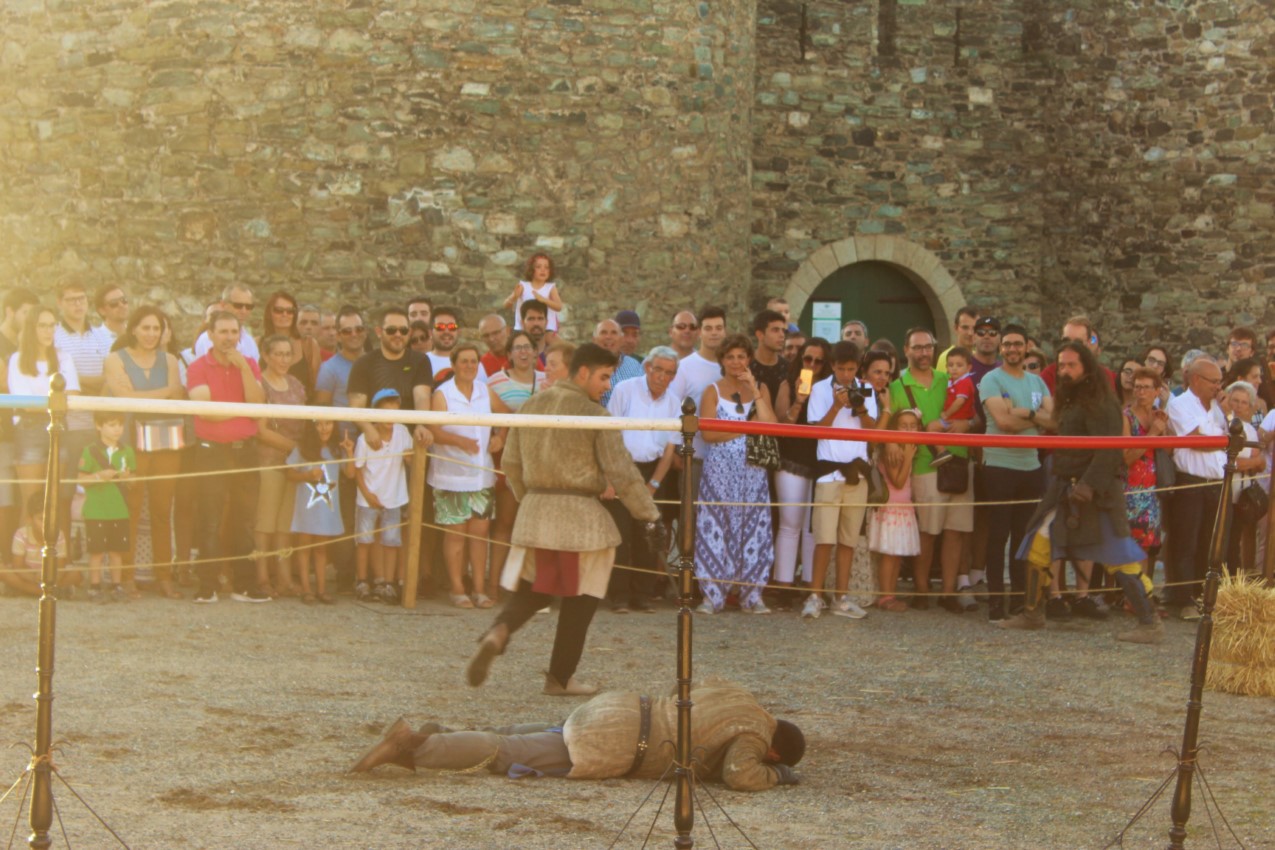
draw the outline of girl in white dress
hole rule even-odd
[[[530,258],[524,270],[523,277],[516,286],[504,303],[505,308],[513,310],[515,330],[522,330],[520,304],[534,299],[544,303],[548,309],[547,324],[547,333],[555,336],[559,328],[559,312],[564,309],[559,285],[553,281],[554,268],[552,259],[546,253],[537,253]]]
[[[911,470],[917,446],[888,443],[881,446],[876,461],[884,476],[889,496],[887,503],[879,506],[872,513],[869,528],[869,549],[881,555],[878,570],[878,585],[883,595],[876,600],[876,608],[897,613],[906,611],[908,606],[894,596],[903,557],[914,556],[919,553],[919,533],[915,509],[912,503]],[[921,422],[916,410],[904,409],[895,413],[889,423],[888,430],[915,432],[921,430]]]

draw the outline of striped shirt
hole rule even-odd
[[[109,344],[99,330],[86,324],[84,332],[79,333],[72,331],[60,321],[55,330],[54,343],[59,352],[68,356],[73,362],[77,373],[81,380],[81,391],[84,378],[100,378],[103,373],[103,363],[109,353]],[[70,411],[67,415],[67,430],[93,430],[93,413],[84,411]]]

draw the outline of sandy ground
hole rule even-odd
[[[490,614],[458,611],[427,600],[416,611],[361,606],[344,597],[335,608],[306,608],[296,601],[202,606],[149,598],[125,605],[60,604],[54,714],[61,773],[134,848],[355,847],[563,848],[607,847],[653,786],[637,781],[512,780],[488,775],[413,774],[390,766],[356,778],[344,772],[397,715],[461,725],[562,718],[576,702],[539,694],[555,614],[540,616],[519,635],[483,690],[471,690],[461,681],[464,662]],[[1171,621],[1162,647],[1132,647],[1113,643],[1112,634],[1130,621],[1054,626],[1043,634],[1004,634],[978,616],[932,611],[804,623],[792,614],[753,618],[733,613],[695,617],[696,675],[723,675],[748,685],[773,710],[802,724],[811,740],[800,786],[751,795],[709,788],[759,848],[1102,848],[1174,767],[1164,750],[1180,742],[1194,627]],[[1248,848],[1275,848],[1275,700],[1206,693],[1203,764],[1224,812]],[[580,677],[613,688],[664,691],[675,684],[675,614],[670,606],[653,615],[597,615]],[[0,740],[18,745],[6,750],[4,787],[21,775],[34,732],[36,606],[32,600],[0,599]],[[60,784],[54,786],[72,847],[108,848],[115,843]],[[1169,818],[1166,797],[1123,843],[1126,848],[1165,847]],[[11,797],[0,806],[0,822],[25,846],[27,815]],[[1188,847],[1214,846],[1198,793]],[[655,816],[653,801],[617,846],[639,847]],[[672,846],[672,799],[656,823],[650,846]],[[723,847],[748,847],[712,809],[708,819]],[[696,818],[696,846],[715,846],[703,819]],[[67,846],[54,824],[55,846]]]

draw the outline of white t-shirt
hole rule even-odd
[[[1166,412],[1169,419],[1170,433],[1176,436],[1186,436],[1198,429],[1201,436],[1226,436],[1228,431],[1225,417],[1215,400],[1211,402],[1207,410],[1195,394],[1188,391],[1169,400]],[[1173,454],[1175,468],[1181,472],[1209,480],[1221,480],[1224,475],[1226,452],[1222,449],[1203,451],[1187,448],[1175,448]]]
[[[520,308],[523,303],[534,299],[533,292],[545,298],[556,288],[556,283],[548,282],[535,289],[530,282],[520,280],[520,294],[513,311],[515,320],[514,329],[519,330],[523,329]],[[546,304],[547,318],[547,330],[554,332],[559,331],[559,312],[548,308]]]
[[[647,376],[643,375],[622,381],[612,391],[607,407],[609,413],[616,418],[659,419],[680,417],[680,399],[668,390],[658,399],[653,399],[650,392]],[[666,446],[675,436],[673,432],[626,430],[622,432],[624,444],[636,462],[650,462],[662,457]]]
[[[243,326],[237,349],[243,355],[260,363],[260,353],[256,342],[247,328]],[[196,360],[211,351],[212,343],[206,330],[197,339],[194,345],[194,351]]]
[[[667,393],[676,399],[680,410],[680,402],[687,397],[692,398],[698,410],[705,389],[723,377],[720,363],[705,359],[698,350],[679,361],[677,374],[670,384]],[[707,445],[698,432],[693,444],[696,459],[702,459],[706,453]]]
[[[391,438],[384,443],[380,450],[373,451],[366,445],[366,436],[361,434],[356,442],[355,457],[356,468],[364,470],[364,484],[380,501],[384,508],[391,509],[401,507],[409,502],[406,472],[407,456],[398,456],[412,450],[413,442],[406,426],[394,423]],[[356,498],[356,505],[363,507],[369,507],[361,489]]]
[[[817,443],[817,459],[844,464],[856,459],[869,460],[867,442],[854,440],[831,440],[819,439]],[[812,425],[822,420],[834,405],[833,377],[831,376],[813,385],[807,404],[807,421]],[[841,408],[829,427],[857,429],[861,427],[861,419],[848,408]],[[875,395],[867,387],[859,384],[866,394],[865,405],[868,415],[874,420],[879,416]],[[835,470],[817,479],[820,483],[844,481],[845,477],[839,470]]]
[[[34,376],[21,373],[19,366],[20,353],[15,353],[11,356],[8,367],[9,393],[16,395],[49,396],[49,381],[48,364],[47,360],[37,360],[36,365],[38,375]],[[74,361],[63,353],[59,352],[59,370],[65,379],[67,391],[80,391],[78,376]]]

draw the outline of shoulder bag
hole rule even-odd
[[[964,493],[969,489],[970,471],[970,462],[968,458],[957,455],[953,455],[950,460],[937,468],[936,484],[937,490],[941,493],[952,495],[959,495]],[[910,387],[903,383],[904,389],[913,408],[920,411]],[[927,446],[933,456],[933,448]]]
[[[746,452],[746,461],[748,465],[772,471],[779,470],[781,461],[777,439],[772,435],[748,434],[745,436]],[[756,416],[756,406],[755,402],[747,417],[748,421],[754,421]]]

